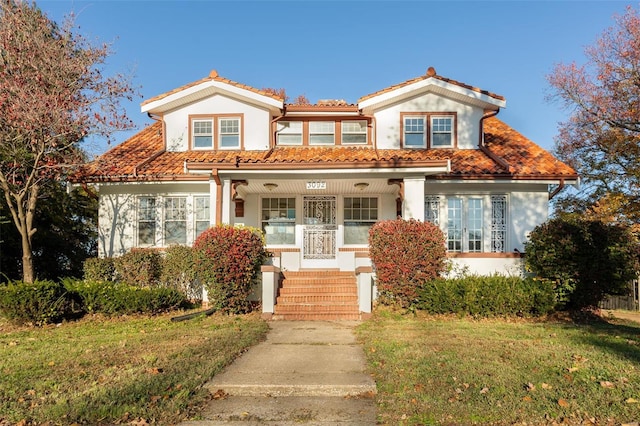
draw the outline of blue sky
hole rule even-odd
[[[424,74],[433,65],[439,74],[504,96],[508,106],[498,115],[501,119],[546,149],[552,149],[558,123],[567,117],[568,112],[546,98],[551,92],[546,77],[558,62],[584,61],[584,50],[607,28],[614,24],[612,16],[624,14],[626,6],[639,4],[620,1],[343,1],[119,1],[41,0],[36,4],[58,23],[73,10],[81,33],[92,39],[112,43],[114,54],[108,58],[107,72],[134,70],[134,83],[140,86],[143,97],[127,105],[129,115],[141,128],[152,121],[140,112],[139,102],[207,76],[213,68],[223,77],[258,88],[284,88],[291,99],[303,93],[312,103],[322,99],[343,99],[354,104],[359,97]],[[108,148],[103,141],[95,140],[87,148],[93,153],[99,153]],[[116,144],[127,138],[131,133],[115,135]]]

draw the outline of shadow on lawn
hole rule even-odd
[[[589,321],[582,322],[578,326],[587,332],[573,337],[573,339],[578,342],[598,347],[608,352],[614,353],[635,362],[640,363],[640,323],[625,320],[611,319],[609,320],[597,317]]]

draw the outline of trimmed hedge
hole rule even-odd
[[[398,304],[403,307],[408,307],[414,304],[418,295],[418,290],[424,283],[437,277],[446,270],[446,259],[445,236],[438,226],[428,222],[421,222],[413,219],[408,220],[398,219],[376,222],[369,231],[369,252],[376,271],[377,282],[381,303]]]
[[[177,290],[184,294],[189,300],[202,300],[202,286],[197,278],[196,269],[197,260],[195,251],[191,247],[175,245],[168,247],[162,260],[162,271],[160,277],[160,285],[164,287],[172,288]]]
[[[80,281],[66,280],[65,287],[69,293],[77,295],[81,303],[83,311],[89,313],[101,313],[109,315],[134,314],[138,313],[149,314],[156,314],[177,309],[185,305],[186,301],[184,295],[179,290],[164,287],[148,288],[142,288],[121,283],[98,281]]]
[[[468,315],[480,317],[511,316],[515,315],[528,316],[537,316],[546,314],[552,311],[555,305],[554,287],[549,283],[531,278],[524,278],[498,275],[482,276],[471,275],[466,277],[451,279],[438,279],[425,282],[418,291],[416,308],[432,314],[447,314]]]
[[[26,324],[31,323],[37,326],[60,321],[65,318],[72,316],[77,308],[73,295],[69,293],[61,283],[50,281],[37,281],[30,283],[16,281],[0,287],[0,313],[11,321],[20,324]]]
[[[135,248],[114,259],[116,275],[116,280],[124,282],[132,286],[141,287],[153,287],[157,285],[160,279],[162,268],[162,256],[156,249],[149,249]]]
[[[114,258],[109,257],[105,258],[92,257],[94,258],[87,258],[83,265],[84,279],[91,281],[113,281],[116,279],[116,275]]]

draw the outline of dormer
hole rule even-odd
[[[165,147],[169,151],[251,150],[264,150],[270,147],[269,126],[273,117],[280,116],[284,106],[284,101],[280,96],[223,78],[214,70],[205,78],[143,102],[141,110],[151,116],[164,122],[165,130]]]

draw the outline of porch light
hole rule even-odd
[[[365,182],[354,183],[354,187],[361,191],[362,191],[369,186],[369,183]]]
[[[272,191],[276,188],[278,187],[278,185],[274,183],[264,183],[263,185],[267,190]]]

